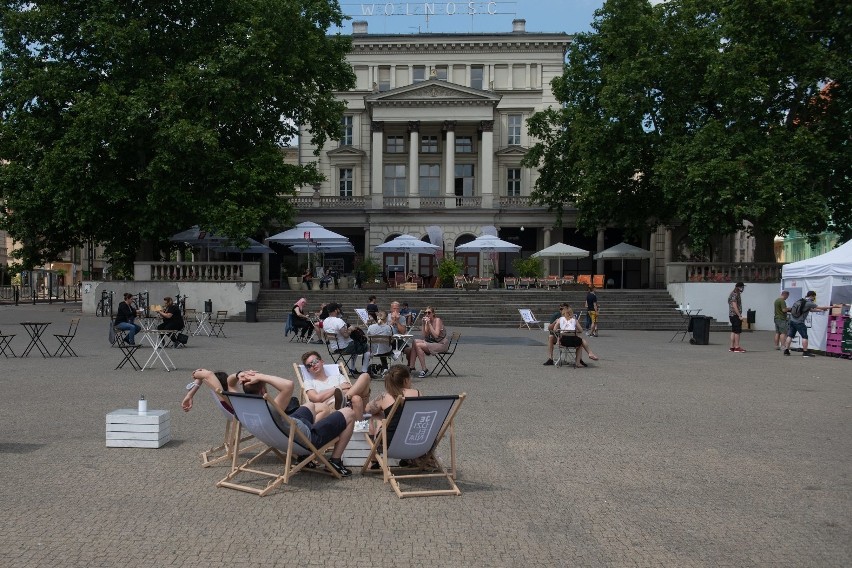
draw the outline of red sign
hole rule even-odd
[[[310,233],[309,231],[305,231],[303,234],[303,238],[306,240],[310,240]]]

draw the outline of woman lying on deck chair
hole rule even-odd
[[[282,408],[286,409],[288,413],[299,406],[299,400],[292,396],[294,389],[293,381],[269,375],[265,375],[252,370],[244,371],[229,375],[223,371],[212,371],[205,369],[197,369],[192,374],[193,382],[187,385],[188,392],[181,403],[182,408],[186,413],[192,409],[194,396],[202,384],[207,384],[214,392],[224,407],[233,413],[227,400],[218,394],[218,390],[229,392],[240,392],[236,386],[242,385],[244,392],[249,392],[245,388],[245,384],[254,384],[262,380],[275,387],[278,393],[275,397],[275,401]]]

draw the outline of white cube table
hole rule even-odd
[[[137,409],[119,409],[106,414],[106,447],[115,447],[159,448],[171,440],[170,424],[170,415],[168,410],[150,410],[140,415]]]

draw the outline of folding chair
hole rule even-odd
[[[285,324],[284,331],[286,337],[292,333],[292,337],[290,337],[289,341],[292,342],[297,339],[299,335],[297,331],[294,327],[294,316],[291,311],[288,315],[287,320]]]
[[[215,318],[211,319],[210,326],[211,324],[211,335],[218,337],[226,337],[224,330],[224,324],[225,324],[228,312],[227,310],[218,310],[216,314]]]
[[[294,373],[297,378],[300,387],[299,398],[303,404],[307,399],[305,392],[305,379],[308,375],[308,372],[304,364],[297,363],[293,363]],[[323,365],[326,375],[330,377],[337,375],[348,376],[348,371],[342,363],[329,364],[327,363]]]
[[[554,363],[557,368],[565,365],[576,367],[576,353],[577,347],[564,346],[561,342],[561,338],[569,336],[577,337],[577,333],[576,330],[569,331],[564,330],[551,332],[556,336],[556,346],[558,349],[558,355],[557,359]]]
[[[536,318],[530,309],[518,309],[522,320],[518,327],[519,329],[525,326],[530,330],[532,329],[531,326],[537,326],[543,330],[544,328],[544,322]]]
[[[370,364],[370,374],[372,379],[379,379],[383,378],[388,369],[387,359],[392,357],[391,336],[382,335],[368,336],[370,359],[379,358],[381,364],[377,366],[374,372],[374,365]]]
[[[197,310],[193,308],[188,308],[184,310],[184,327],[183,332],[191,337],[194,333],[193,325],[197,327],[198,320],[197,315]]]
[[[67,334],[53,334],[59,342],[59,346],[54,354],[54,357],[61,356],[66,353],[67,353],[71,356],[77,357],[78,356],[71,346],[70,343],[75,337],[80,318],[73,318],[70,322],[69,329]]]
[[[281,484],[287,484],[293,475],[305,469],[310,472],[326,474],[340,479],[341,475],[331,466],[324,454],[338,441],[339,436],[319,448],[313,445],[294,422],[275,402],[269,395],[262,396],[220,391],[220,394],[226,397],[241,425],[267,447],[241,465],[235,463],[240,452],[238,439],[235,445],[231,472],[217,483],[217,487],[234,489],[264,496]],[[269,454],[277,456],[283,464],[283,470],[278,472],[257,469],[255,464]],[[271,478],[265,487],[257,487],[236,481],[244,472],[251,478],[262,477]],[[319,462],[324,468],[307,468],[315,461]],[[294,456],[303,456],[299,463],[294,463]]]
[[[464,289],[465,286],[468,282],[465,276],[463,275],[456,275],[458,276],[454,276],[454,284],[455,288],[462,289]]]
[[[116,340],[114,345],[119,348],[123,355],[123,357],[121,361],[115,369],[123,368],[125,364],[130,363],[133,368],[138,371],[142,371],[142,366],[135,358],[135,352],[141,347],[138,345],[129,345],[126,340],[127,331],[118,328],[114,328]]]
[[[330,357],[335,364],[342,364],[347,370],[347,374],[349,368],[354,369],[355,360],[358,355],[354,354],[344,354],[339,352],[336,347],[337,343],[337,335],[334,333],[323,332],[325,343]]]
[[[406,398],[398,397],[382,423],[374,443],[366,435],[370,448],[370,453],[361,470],[362,474],[378,472],[369,468],[372,462],[378,462],[385,483],[390,483],[398,498],[446,495],[462,495],[456,483],[456,452],[454,430],[454,419],[467,394],[462,394],[455,396],[427,396]],[[401,482],[430,478],[444,479],[449,485],[448,489],[403,490]],[[435,454],[437,446],[449,431],[450,451],[450,466],[448,470]],[[390,459],[413,460],[422,464],[415,473],[405,473],[413,469],[401,470],[388,464]]]
[[[242,443],[254,438],[253,435],[242,436],[241,431],[241,426],[232,411],[213,391],[208,389],[214,400],[215,406],[220,409],[226,420],[226,424],[223,442],[221,445],[212,448],[201,453],[202,463],[202,467],[208,467],[227,460],[233,463],[234,453],[235,449]],[[257,443],[241,449],[241,453],[250,451],[256,448],[261,444]]]
[[[461,336],[460,332],[453,332],[448,343],[448,349],[443,352],[433,353],[437,360],[434,371],[436,377],[440,376],[441,372],[445,371],[448,375],[457,376],[453,370],[449,365],[449,361],[454,354]]]
[[[16,336],[14,335],[2,335],[2,332],[0,332],[0,351],[7,359],[11,353],[12,357],[17,357],[10,344],[11,340]]]

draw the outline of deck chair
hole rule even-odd
[[[123,368],[129,362],[133,368],[138,371],[142,370],[141,364],[135,359],[135,353],[140,347],[140,345],[131,345],[127,343],[127,331],[118,328],[114,328],[116,340],[114,344],[123,354],[123,358],[115,369]]]
[[[507,289],[516,289],[517,285],[517,278],[513,277],[508,277],[504,278],[504,288]]]
[[[215,406],[219,408],[226,420],[226,424],[223,442],[221,445],[211,448],[201,453],[202,463],[202,467],[208,467],[226,461],[230,461],[233,465],[234,451],[242,443],[254,438],[251,434],[242,436],[240,423],[232,412],[218,397],[212,390],[207,389],[213,398]],[[256,449],[260,446],[260,442],[246,447],[240,448],[241,453],[251,451]]]
[[[374,443],[366,435],[370,448],[370,453],[361,470],[362,474],[380,471],[369,468],[372,462],[378,462],[385,483],[390,483],[398,498],[446,495],[462,495],[455,481],[456,473],[456,452],[454,430],[454,419],[467,394],[454,396],[427,396],[406,398],[398,397],[382,423]],[[448,489],[403,490],[401,482],[430,478],[444,479],[450,485]],[[450,451],[450,465],[449,470],[436,458],[435,449],[449,431]],[[432,471],[396,468],[389,465],[389,459],[405,459],[425,463]]]
[[[383,378],[388,369],[388,359],[393,357],[391,342],[391,336],[382,335],[368,336],[370,359],[378,358],[381,364],[371,364],[369,368],[370,372],[371,378],[375,379],[379,379]]]
[[[605,276],[603,275],[594,275],[592,279],[592,284],[596,289],[600,289],[604,288],[605,284]]]
[[[14,335],[3,335],[1,330],[0,333],[0,351],[7,359],[11,353],[12,358],[16,356],[10,344],[11,340],[16,336]]]
[[[220,310],[216,312],[215,317],[211,318],[210,323],[211,331],[211,335],[218,337],[226,337],[224,330],[224,325],[226,321],[228,312],[227,310]]]
[[[305,378],[309,374],[304,364],[298,363],[293,363],[294,373],[297,378],[300,387],[299,396],[300,401],[303,403],[308,400],[305,393]],[[337,374],[343,375],[345,377],[349,376],[348,371],[342,363],[329,364],[324,364],[324,368],[326,375],[331,376]]]
[[[241,451],[237,443],[234,450],[232,469],[228,475],[217,483],[217,487],[234,489],[264,496],[280,485],[289,483],[291,477],[302,470],[329,475],[339,479],[341,475],[335,471],[324,455],[340,438],[335,438],[320,448],[316,448],[311,442],[268,394],[262,396],[220,391],[222,395],[228,399],[241,426],[268,447],[238,466],[237,457]],[[258,469],[257,463],[266,456],[271,454],[278,457],[283,464],[283,469],[276,472]],[[249,478],[265,477],[271,479],[264,488],[237,481],[243,474],[247,474]],[[325,468],[306,468],[315,461]],[[294,459],[297,456],[304,457],[297,464]]]
[[[576,280],[578,284],[588,286],[592,284],[592,276],[588,274],[582,274],[577,276],[577,280]]]
[[[464,289],[465,286],[468,282],[465,276],[463,275],[456,275],[458,276],[454,276],[454,284],[455,288],[462,289]]]
[[[532,289],[535,285],[535,278],[519,278],[518,283],[518,289]]]
[[[451,335],[447,350],[443,352],[433,353],[437,360],[434,370],[435,377],[440,376],[441,372],[446,372],[447,375],[458,376],[449,365],[449,361],[455,353],[461,334],[458,332],[453,332]]]
[[[54,354],[54,357],[60,357],[66,353],[72,356],[76,357],[78,356],[71,346],[71,342],[75,337],[80,318],[74,318],[70,320],[69,331],[65,334],[53,334],[59,342],[59,346]]]
[[[544,330],[544,322],[536,318],[530,309],[518,309],[521,317],[521,322],[518,327],[519,329],[525,326],[530,330],[533,328],[530,326],[536,326],[540,329]]]

